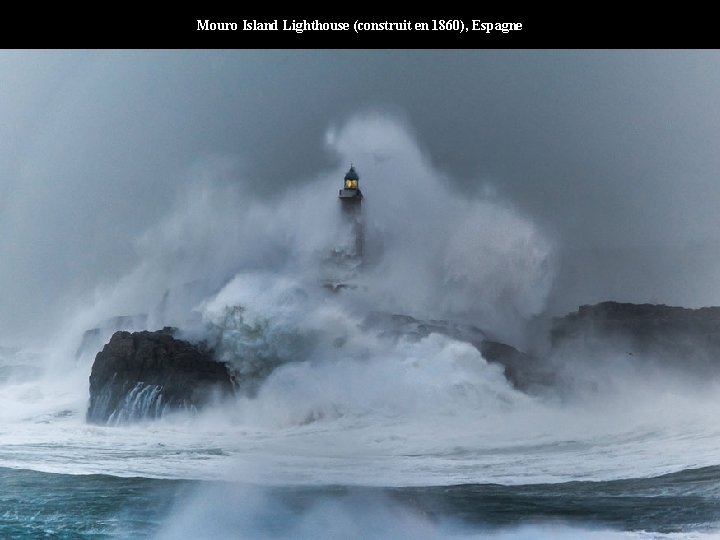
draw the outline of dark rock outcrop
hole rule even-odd
[[[640,374],[651,373],[646,367],[670,367],[686,374],[715,377],[720,374],[720,307],[692,309],[662,305],[606,302],[582,307],[575,312],[552,320],[547,351],[530,354],[495,340],[476,326],[443,320],[423,320],[405,315],[374,312],[365,317],[362,328],[386,339],[422,339],[434,333],[471,344],[490,362],[502,365],[509,381],[519,390],[531,392],[568,385],[572,386],[585,377],[592,383],[594,375],[585,369],[573,370],[580,362],[602,370],[619,360],[640,368]],[[259,386],[275,368],[295,356],[305,358],[312,347],[297,335],[275,335],[272,347],[256,337],[264,334],[265,329],[245,322],[237,310],[228,313],[232,323],[224,325],[214,340],[215,350],[174,338],[172,328],[154,332],[116,332],[95,359],[90,378],[90,404],[87,416],[89,423],[114,424],[161,416],[166,412],[181,409],[198,409],[214,400],[241,393],[253,397]],[[336,346],[341,347],[344,340],[338,338]],[[218,362],[217,357],[229,363]]]
[[[479,350],[487,361],[501,364],[509,381],[519,390],[532,391],[573,384],[580,372],[584,375],[582,364],[598,369],[622,362],[633,366],[641,373],[650,373],[656,368],[672,370],[687,377],[705,377],[710,380],[720,376],[720,307],[708,307],[693,309],[663,305],[605,302],[594,305],[583,305],[575,312],[553,319],[548,330],[544,329],[542,334],[549,337],[549,343],[538,346],[529,354],[496,340],[475,326],[442,320],[422,320],[400,314],[372,313],[365,319],[364,328],[376,328],[380,335],[420,339],[432,333],[437,333],[472,344]]]
[[[489,362],[493,362],[503,365],[507,379],[518,389],[524,391],[538,390],[556,384],[556,375],[542,359],[527,353],[518,350],[510,345],[490,340],[483,340],[479,345],[479,349],[483,357]]]
[[[116,332],[95,359],[90,376],[90,403],[87,415],[88,422],[104,424],[117,424],[147,418],[156,418],[169,411],[181,409],[198,409],[214,400],[233,395],[235,387],[233,377],[225,364],[215,361],[211,352],[185,341],[176,339],[170,327],[156,332],[145,331],[132,333],[125,331]]]
[[[480,352],[485,360],[502,365],[507,378],[515,388],[525,391],[549,385],[554,382],[554,376],[539,358],[520,351],[509,345],[493,340],[482,330],[472,325],[443,320],[421,320],[407,315],[372,312],[365,320],[363,325],[365,329],[377,328],[381,336],[392,337],[403,337],[413,339],[421,339],[433,333],[444,335],[456,340],[471,344]]]
[[[657,304],[641,304],[610,302],[605,302],[597,304],[580,306],[578,310],[563,317],[555,319],[551,332],[553,344],[569,338],[580,337],[607,337],[614,336],[631,338],[639,342],[656,342],[666,337],[689,336],[715,344],[720,344],[720,307],[708,307],[693,309]]]
[[[582,305],[577,311],[553,320],[550,334],[552,351],[572,350],[580,353],[602,351],[620,352],[632,358],[634,363],[646,361],[701,372],[720,372],[720,307],[707,307],[695,309],[663,305],[605,302],[594,305]]]

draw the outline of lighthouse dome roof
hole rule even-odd
[[[354,166],[351,165],[351,166],[347,173],[345,174],[344,179],[347,180],[359,180],[359,176],[357,172],[355,171]]]

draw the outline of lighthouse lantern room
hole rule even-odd
[[[350,168],[344,177],[344,181],[343,188],[339,190],[339,196],[344,210],[355,212],[359,210],[363,196],[359,186],[359,176],[352,164]]]

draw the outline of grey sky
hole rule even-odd
[[[451,178],[458,190],[472,196],[489,185],[540,225],[559,244],[563,263],[550,306],[559,311],[580,302],[610,299],[696,304],[720,303],[720,289],[714,282],[720,259],[720,99],[720,52],[709,51],[242,51],[0,51],[0,291],[0,343],[30,328],[42,330],[63,316],[64,299],[89,293],[96,284],[118,279],[134,262],[133,240],[157,220],[198,160],[219,156],[236,160],[238,177],[250,182],[259,197],[269,197],[338,164],[322,143],[327,127],[364,110],[382,110],[405,119],[431,162]]]

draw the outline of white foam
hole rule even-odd
[[[355,118],[328,135],[329,146],[346,162],[359,160],[367,224],[369,266],[354,278],[356,288],[332,295],[319,285],[323,257],[341,239],[342,226],[334,195],[346,164],[268,202],[252,198],[239,186],[214,180],[211,167],[136,244],[143,263],[111,285],[99,286],[94,304],[78,306],[38,361],[42,374],[0,382],[0,465],[49,471],[189,478],[225,478],[264,483],[426,485],[478,482],[519,483],[650,476],[694,466],[717,464],[720,441],[717,392],[711,387],[700,392],[669,386],[643,386],[641,379],[569,401],[530,397],[512,389],[498,365],[488,364],[473,347],[438,335],[418,341],[380,337],[377,330],[362,330],[363,314],[379,309],[431,318],[460,317],[502,336],[521,337],[523,320],[541,309],[552,277],[552,242],[516,210],[497,200],[469,197],[450,190],[444,177],[427,162],[406,129],[390,119],[372,116]],[[151,423],[109,428],[84,424],[93,351],[74,357],[84,331],[112,315],[147,313],[150,329],[186,321],[193,310],[202,324],[183,329],[199,339],[208,326],[226,324],[227,338],[246,353],[273,355],[290,362],[275,371],[253,399],[240,399],[235,408],[209,410],[199,416],[173,415]],[[228,314],[226,308],[239,305],[243,311]]]

